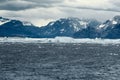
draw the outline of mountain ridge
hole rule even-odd
[[[112,18],[114,19],[107,20],[103,23],[100,22],[94,19],[81,19],[72,17],[66,18],[61,18],[58,20],[48,23],[46,26],[38,27],[34,25],[33,24],[26,21],[25,22],[18,20],[14,20],[1,17],[0,18],[0,37],[22,37],[39,38],[54,38],[58,36],[72,37],[75,38],[106,38],[115,39],[120,38],[120,16],[116,16]]]

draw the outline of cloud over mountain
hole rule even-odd
[[[116,15],[120,14],[120,1],[118,0],[0,0],[0,15],[5,17],[16,18],[24,20],[29,20],[35,24],[37,25],[41,25],[41,24],[46,22],[47,25],[48,20],[55,20],[62,17],[77,17],[82,18],[80,17],[87,18],[96,18],[100,20],[105,20],[111,18]]]

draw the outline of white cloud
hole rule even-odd
[[[64,4],[62,4],[66,7],[70,7],[82,9],[88,9],[97,10],[101,10],[105,11],[103,10],[108,11],[113,11],[120,12],[120,11],[119,7],[114,4],[116,1],[118,3],[119,2],[120,4],[120,1],[116,0],[117,1],[114,0],[114,2],[113,4],[113,0],[65,0]]]
[[[71,6],[80,7],[78,6],[85,7],[94,7],[98,8],[99,7],[104,7],[101,5],[108,5],[108,1],[107,3],[108,0],[101,0],[103,1],[99,0],[65,0],[65,4],[69,5],[69,6],[73,5]]]
[[[47,25],[49,22],[54,21],[54,19],[35,19],[32,21],[36,26],[40,26],[39,27]]]
[[[120,13],[120,0],[12,0],[10,1],[6,0],[2,0],[2,3],[5,3],[0,5],[8,4],[8,3],[12,5],[13,4],[14,4],[13,8],[7,8],[7,9],[3,7],[4,8],[0,7],[3,10],[0,10],[0,15],[4,17],[15,18],[19,19],[24,20],[30,21],[37,25],[45,25],[50,21],[52,21],[61,18],[66,17],[70,17],[87,18],[93,18],[103,21],[101,20],[105,21],[107,19],[111,18],[116,15],[119,15]],[[35,4],[34,5],[34,6],[31,5]],[[20,2],[20,6],[19,4]],[[14,10],[11,10],[12,9]]]

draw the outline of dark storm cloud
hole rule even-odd
[[[111,11],[116,12],[120,12],[120,10],[118,9],[109,8],[105,9],[99,8],[95,8],[83,7],[76,7],[74,8],[81,9],[87,9],[99,11]]]
[[[100,8],[96,7],[97,5],[93,7],[90,6],[93,4],[83,5],[84,3],[80,3],[84,1],[81,0],[0,0],[0,10],[5,10],[16,11],[29,9],[33,9],[37,7],[39,8],[44,7],[44,8],[57,7],[65,8],[66,7],[80,9],[88,9],[102,11],[102,10],[105,11],[111,11],[120,12],[119,7],[120,9],[120,1],[118,0],[108,0],[108,1],[106,0],[100,1],[103,2],[110,4],[111,6],[115,5],[113,6],[117,6],[115,7],[106,7],[106,9],[103,8],[103,6],[99,7]],[[89,2],[93,2],[91,1],[96,2],[94,1],[98,2],[95,0],[90,0],[92,1],[83,0],[87,2],[86,3]],[[68,4],[72,2],[73,3],[76,3],[77,6],[75,8],[75,4],[74,5],[70,4]],[[99,2],[95,4],[99,4],[100,0],[97,0],[99,1]],[[69,3],[66,3],[64,2],[66,1]]]
[[[1,2],[5,2],[9,0],[0,0],[0,4]]]
[[[0,6],[0,10],[9,10],[14,11],[27,9],[37,7],[37,4],[30,2],[24,1],[20,0],[22,1],[18,0],[10,0],[12,1],[8,0],[10,1],[6,0],[2,1],[4,0],[0,0],[0,4],[1,2]]]
[[[120,12],[120,0],[90,0],[92,1],[86,0],[67,0],[68,2],[68,4],[64,4],[60,7],[66,8],[64,7],[77,9],[79,10],[80,9],[88,9],[98,11],[107,11]]]
[[[34,2],[45,3],[49,4],[54,3],[62,2],[62,0],[30,0],[28,1]],[[29,0],[25,0],[23,1],[27,1]],[[63,0],[63,1],[64,1],[65,0]]]
[[[57,4],[61,3],[65,0],[30,0],[28,1],[30,2],[36,3],[38,7],[54,7],[59,6]],[[23,1],[27,1],[29,0],[26,0]]]
[[[21,10],[30,9],[38,7],[52,7],[56,4],[62,2],[61,0],[0,0],[0,4],[1,2],[0,6],[0,10],[9,10],[14,11]]]

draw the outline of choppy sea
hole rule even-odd
[[[16,42],[18,43],[5,42],[1,42],[0,45],[0,80],[120,80],[120,44],[102,44],[84,43],[38,43],[22,43]]]

